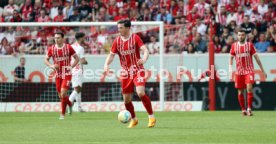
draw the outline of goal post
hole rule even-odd
[[[154,26],[158,27],[158,41],[160,46],[159,49],[159,56],[158,54],[159,60],[159,64],[158,69],[160,78],[159,81],[159,104],[161,106],[156,109],[159,111],[164,111],[165,91],[165,83],[163,77],[164,73],[162,72],[164,68],[164,32],[165,34],[164,27],[164,23],[162,22],[155,22],[151,21],[153,22],[132,22],[133,27],[134,26]],[[12,23],[6,22],[8,23],[1,23],[0,27],[85,27],[98,26],[96,27],[105,26],[115,26],[118,24],[115,22],[42,22],[44,23],[38,22],[34,23],[24,22],[16,23]]]

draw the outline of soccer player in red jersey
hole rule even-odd
[[[235,57],[236,63],[235,82],[235,86],[238,90],[238,100],[241,107],[242,113],[244,115],[252,116],[252,107],[253,97],[252,88],[254,81],[254,71],[253,73],[254,68],[252,59],[252,55],[254,57],[261,70],[266,78],[267,76],[266,72],[264,70],[261,62],[258,55],[257,54],[254,45],[250,42],[246,42],[245,37],[246,39],[246,35],[245,31],[239,31],[238,34],[238,42],[233,43],[231,47],[230,54],[229,65],[229,69],[230,75],[232,72],[232,68],[233,60]],[[243,93],[244,89],[247,89],[247,112],[246,110],[244,98]]]
[[[133,128],[138,124],[138,120],[135,115],[134,107],[131,100],[132,95],[134,91],[134,86],[136,86],[136,90],[137,94],[141,100],[149,116],[149,120],[148,127],[150,128],[155,126],[156,120],[153,114],[153,112],[150,98],[146,95],[145,90],[145,85],[146,81],[145,76],[145,70],[143,65],[147,60],[149,55],[149,51],[140,38],[137,34],[133,34],[130,30],[131,26],[131,20],[122,20],[117,23],[118,30],[120,34],[113,42],[110,54],[107,57],[104,67],[104,70],[107,74],[109,70],[109,66],[112,62],[116,54],[118,54],[120,60],[121,68],[121,80],[122,92],[126,109],[131,113],[132,118],[128,128]],[[143,58],[140,57],[140,50],[144,53]]]
[[[78,64],[79,59],[71,45],[64,43],[64,34],[60,32],[56,32],[54,36],[55,42],[56,44],[51,46],[48,48],[48,52],[45,58],[45,64],[56,71],[56,79],[55,77],[56,84],[56,88],[58,92],[58,95],[61,100],[61,105],[62,111],[60,117],[60,119],[64,119],[66,107],[68,104],[69,108],[69,113],[72,113],[72,104],[69,100],[69,98],[67,95],[67,90],[68,90],[70,86],[71,76],[72,78],[71,69],[74,67]],[[70,66],[71,56],[75,59],[74,63]],[[50,64],[50,58],[52,57],[54,64]]]

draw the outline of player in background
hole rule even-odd
[[[122,20],[117,23],[117,25],[120,36],[116,37],[112,45],[111,51],[109,55],[107,56],[106,61],[104,66],[104,70],[107,74],[109,70],[109,66],[112,62],[114,60],[115,54],[118,54],[120,60],[121,68],[121,77],[120,75],[121,80],[122,92],[126,109],[131,113],[132,118],[128,128],[133,128],[138,124],[138,120],[136,117],[133,104],[131,99],[134,91],[134,86],[136,86],[136,91],[144,106],[147,111],[149,119],[148,127],[154,127],[156,122],[153,112],[150,98],[145,92],[145,85],[146,81],[145,76],[145,70],[143,65],[147,60],[149,55],[149,51],[142,41],[139,36],[130,32],[131,24],[131,20]],[[140,49],[143,53],[143,58],[140,57]]]
[[[25,67],[26,59],[23,57],[21,57],[20,60],[20,65],[15,68],[14,73],[14,81],[17,82],[29,82],[30,80],[25,78]]]
[[[252,109],[253,95],[252,91],[254,82],[254,68],[253,63],[252,56],[254,57],[261,70],[266,78],[267,76],[266,72],[264,70],[261,62],[253,44],[250,42],[246,42],[246,35],[245,31],[239,31],[238,34],[238,41],[232,44],[230,52],[229,67],[230,76],[232,74],[232,70],[233,60],[235,57],[236,63],[235,82],[235,86],[238,90],[238,100],[241,107],[242,113],[245,117],[245,115],[252,116]],[[247,110],[246,112],[245,102],[244,98],[243,93],[246,88],[247,92]]]
[[[75,34],[76,43],[75,41],[75,43],[71,45],[75,51],[79,58],[79,62],[72,70],[72,86],[74,90],[72,92],[69,98],[69,99],[73,104],[74,100],[76,100],[78,107],[78,111],[81,112],[86,112],[82,109],[81,104],[81,95],[83,72],[83,65],[87,65],[88,63],[85,58],[84,55],[84,48],[81,46],[84,44],[85,38],[85,34],[81,32],[79,32]],[[71,63],[71,64],[74,63],[75,59],[73,57]]]
[[[56,88],[58,92],[58,95],[61,100],[61,106],[62,110],[61,112],[60,119],[64,119],[66,107],[68,104],[69,108],[69,109],[72,113],[72,104],[69,100],[69,98],[67,95],[67,91],[69,88],[72,75],[71,74],[71,69],[75,67],[78,63],[79,59],[74,50],[69,44],[64,43],[64,34],[60,32],[56,32],[54,36],[55,41],[55,45],[49,46],[47,54],[45,58],[45,64],[56,71],[56,79],[55,77],[56,84]],[[72,65],[70,63],[71,57],[74,57],[75,61]],[[50,58],[52,57],[54,64],[50,64]]]

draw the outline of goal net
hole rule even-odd
[[[11,108],[6,106],[10,103],[19,102],[23,103],[28,102],[34,107],[34,103],[48,103],[50,107],[55,108],[56,104],[59,100],[55,86],[54,79],[51,75],[52,71],[47,68],[44,63],[44,57],[48,46],[54,44],[53,34],[57,31],[61,31],[65,33],[65,42],[71,44],[75,42],[74,36],[76,32],[84,32],[86,35],[85,46],[85,56],[89,64],[84,66],[84,80],[82,92],[82,99],[84,107],[89,111],[115,111],[123,109],[122,104],[123,99],[122,97],[118,71],[120,67],[118,56],[110,66],[112,71],[109,75],[103,74],[103,67],[106,56],[109,52],[114,39],[117,35],[117,22],[75,22],[71,23],[65,22],[61,23],[2,23],[0,28],[3,33],[10,33],[14,36],[9,38],[8,42],[12,48],[9,56],[1,56],[0,67],[0,109],[4,107],[8,112],[18,104]],[[146,85],[146,93],[152,98],[154,111],[169,111],[172,109],[166,109],[166,103],[182,105],[184,101],[183,86],[182,80],[185,76],[178,77],[177,67],[183,64],[183,54],[173,55],[168,55],[164,54],[167,48],[164,45],[164,37],[169,35],[165,30],[167,29],[162,22],[132,22],[131,32],[139,35],[150,51],[150,56],[146,64],[144,65],[147,70],[148,77],[148,81]],[[25,78],[30,82],[14,82],[14,77],[16,74],[15,68],[20,64],[20,57],[26,58],[25,71]],[[134,93],[133,100],[137,110],[144,110],[137,95]],[[67,94],[70,95],[72,88]]]

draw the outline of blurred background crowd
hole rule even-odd
[[[208,52],[209,35],[212,33],[216,53],[229,53],[232,43],[237,40],[237,32],[241,29],[245,30],[247,34],[247,41],[253,42],[256,48],[259,53],[267,53],[276,52],[276,0],[135,0],[37,0],[0,0],[0,23],[7,22],[102,22],[117,21],[123,19],[129,19],[133,21],[163,21],[165,24],[164,52],[169,54],[194,53],[203,53]],[[110,27],[103,26],[97,27],[24,27],[19,26],[15,27],[0,27],[0,55],[37,54],[45,54],[48,46],[53,44],[53,34],[57,31],[63,31],[66,36],[66,40],[69,44],[74,42],[74,35],[76,31],[82,31],[86,33],[86,41],[84,46],[87,54],[91,54],[95,55],[108,53],[112,44],[113,40],[116,35],[116,26]],[[159,53],[159,49],[158,30],[154,29],[147,29],[138,33],[148,47],[151,54],[155,54]]]

